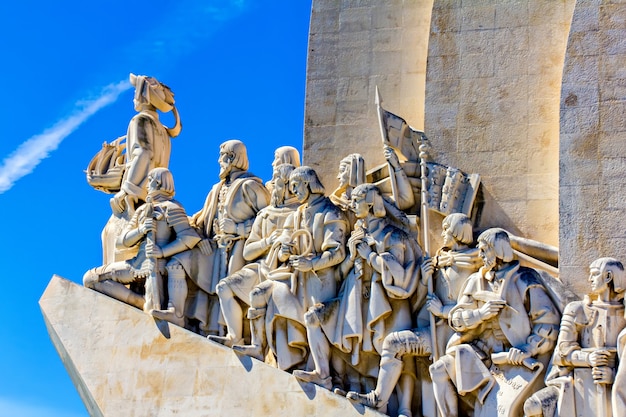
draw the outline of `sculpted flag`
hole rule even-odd
[[[467,174],[459,169],[434,162],[427,155],[427,193],[428,197],[427,206],[431,209],[445,215],[453,213],[461,213],[470,215],[480,182],[480,174]],[[376,101],[383,144],[393,148],[401,161],[403,161],[403,167],[408,177],[419,178],[419,147],[422,142],[428,143],[428,139],[424,133],[411,127],[404,119],[382,108],[380,96],[376,90]]]

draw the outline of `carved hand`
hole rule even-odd
[[[364,259],[368,259],[368,257],[372,252],[372,250],[368,244],[364,242],[361,242],[356,245],[356,248],[360,256]]]
[[[479,312],[481,317],[483,321],[491,318],[497,315],[500,311],[507,303],[503,300],[491,300],[486,302],[483,306],[479,308]]]
[[[426,302],[426,306],[427,310],[437,317],[446,318],[446,317],[443,313],[443,305],[436,295],[434,294],[430,294]]]
[[[438,257],[438,265],[436,265],[440,268],[443,267],[452,266],[454,262],[454,258],[449,254],[443,254]]]
[[[271,247],[277,240],[281,235],[281,231],[277,230],[274,230],[270,235],[270,236],[265,239],[265,241],[268,247]]]
[[[162,249],[151,241],[149,241],[146,246],[146,256],[150,258],[157,258],[155,259],[163,258],[163,253]]]
[[[125,198],[127,194],[122,190],[119,190],[110,200],[110,204],[113,211],[117,214],[121,214],[125,210],[126,206]]]
[[[394,169],[396,169],[400,167],[400,165],[398,157],[394,149],[387,145],[385,145],[384,148],[384,155],[385,159],[389,162]]]
[[[508,351],[508,357],[507,359],[510,364],[517,365],[522,365],[524,360],[531,357],[531,354],[523,350],[513,347]]]
[[[203,255],[208,256],[212,254],[213,250],[209,239],[202,239],[197,245]]]
[[[592,370],[592,376],[595,384],[612,384],[614,381],[614,373],[613,369],[607,366],[603,366],[599,367],[594,367]]]
[[[233,220],[225,218],[224,218],[219,221],[219,227],[221,231],[227,234],[236,234],[236,224]]]
[[[610,354],[607,350],[600,349],[590,353],[588,357],[588,362],[591,367],[602,367],[607,366],[609,362]]]
[[[428,258],[422,263],[421,268],[421,273],[422,271],[421,278],[423,283],[426,284],[432,275],[434,270],[434,259],[432,258]]]
[[[141,235],[146,235],[149,231],[153,230],[154,224],[154,219],[150,218],[151,217],[146,217],[143,222],[139,228],[139,231]]]
[[[305,257],[294,255],[289,258],[289,262],[291,266],[297,270],[304,272],[310,271],[313,269],[313,265],[311,260]]]
[[[288,258],[291,254],[292,244],[283,242],[280,249],[279,258],[283,261]]]

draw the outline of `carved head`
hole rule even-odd
[[[478,243],[479,255],[483,261],[484,266],[487,271],[494,269],[498,264],[511,262],[513,259],[513,252],[508,234],[506,231],[500,228],[492,228],[483,232],[478,238]]]
[[[623,293],[626,289],[626,273],[623,264],[616,259],[608,257],[600,258],[592,262],[589,267],[590,271],[589,280],[591,287],[592,293],[596,294],[602,292],[607,286],[617,293]]]
[[[339,188],[341,189],[349,187],[355,187],[366,182],[365,165],[364,157],[357,153],[353,153],[344,158],[340,161],[339,170],[337,177],[339,180]]]
[[[218,162],[220,166],[220,178],[225,178],[230,174],[233,168],[244,171],[248,169],[249,165],[246,148],[242,141],[236,140],[230,140],[220,144],[220,152]]]
[[[311,167],[305,166],[295,168],[290,175],[289,182],[291,191],[301,203],[308,201],[311,194],[324,194],[325,190],[315,171]]]
[[[466,245],[473,243],[473,227],[470,219],[467,215],[460,213],[452,213],[444,218],[442,222],[442,228],[443,246],[450,247],[456,242]]]
[[[163,112],[168,112],[172,110],[174,106],[174,94],[168,86],[160,82],[155,78],[142,75],[137,75],[130,73],[130,82],[135,88],[135,94],[134,101],[136,110],[141,111],[137,107],[142,104],[149,104]]]
[[[274,160],[272,163],[272,167],[274,168],[282,164],[290,164],[296,167],[300,167],[300,155],[297,149],[291,146],[283,146],[276,149],[274,155]]]
[[[281,164],[274,167],[272,180],[271,181],[272,186],[271,197],[271,204],[275,207],[279,207],[283,205],[285,200],[293,196],[289,188],[289,181],[290,175],[295,168],[293,164]]]
[[[175,123],[174,127],[166,129],[170,137],[174,137],[178,136],[182,128],[181,121],[177,110],[175,106],[174,94],[168,86],[160,82],[155,78],[142,75],[136,75],[131,73],[129,78],[131,83],[135,88],[135,93],[133,101],[135,110],[140,112],[146,106],[158,109],[162,112],[168,112],[173,111],[175,119]]]
[[[170,171],[167,168],[159,167],[151,170],[148,174],[148,196],[155,197],[160,195],[170,199],[175,195],[175,189],[173,177]]]
[[[352,192],[351,201],[351,210],[354,211],[357,218],[365,218],[369,213],[378,218],[385,217],[386,213],[383,198],[379,189],[376,185],[367,183],[356,186]]]

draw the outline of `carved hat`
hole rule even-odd
[[[374,216],[380,218],[384,217],[386,213],[384,202],[382,195],[379,188],[376,185],[368,183],[364,183],[359,185],[353,190],[352,195],[352,199],[365,197],[366,202],[371,205],[371,211]]]
[[[357,153],[354,153],[347,156],[340,161],[340,165],[344,164],[348,166],[349,172],[348,186],[355,187],[366,182],[366,177],[365,162],[363,156]]]
[[[176,122],[174,127],[170,128],[166,128],[170,137],[176,137],[181,132],[182,126],[178,112],[175,106],[174,94],[168,86],[160,82],[155,78],[142,75],[136,75],[131,73],[129,77],[131,83],[135,88],[135,101],[144,101],[152,105],[162,112],[168,112],[173,111]]]

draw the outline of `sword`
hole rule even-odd
[[[161,296],[162,278],[159,271],[158,265],[158,261],[153,254],[146,254],[146,262],[149,273],[146,279],[145,288],[146,292],[145,296],[144,311],[148,312],[151,310],[161,310]],[[156,245],[156,229],[157,225],[155,221],[152,228],[148,232],[146,236],[147,247]],[[154,206],[151,198],[149,195],[146,199],[146,218],[155,218]]]

